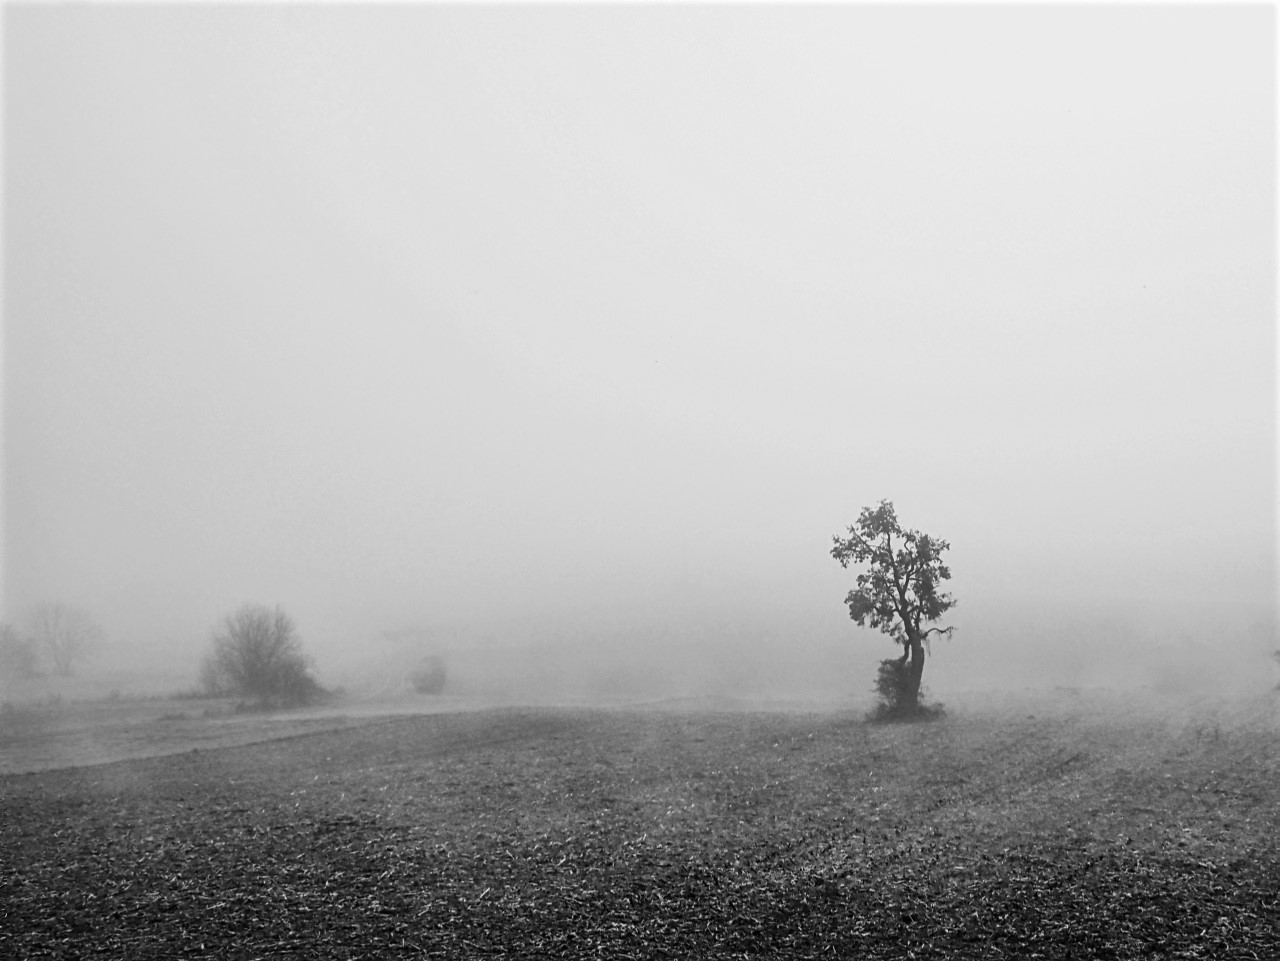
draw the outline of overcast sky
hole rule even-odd
[[[6,5],[4,9],[4,310],[5,604],[8,617],[53,597],[86,607],[114,637],[202,645],[214,620],[247,599],[284,605],[319,644],[427,622],[540,633],[632,625],[639,632],[748,619],[855,635],[840,601],[853,580],[828,555],[830,540],[880,497],[893,499],[905,524],[949,539],[962,641],[977,649],[1016,605],[1069,604],[1080,614],[1141,603],[1196,616],[1272,603],[1275,585],[1275,10],[1270,6],[715,6]]]

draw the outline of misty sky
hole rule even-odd
[[[202,646],[215,619],[246,600],[283,604],[316,642],[338,643],[417,623],[548,634],[762,624],[783,644],[789,629],[855,635],[841,601],[853,578],[829,557],[830,539],[880,498],[893,498],[904,523],[951,540],[959,651],[1010,630],[1003,612],[1153,606],[1192,620],[1271,603],[1275,586],[1275,13],[1273,7],[1147,6],[24,6],[4,6],[4,404],[6,616],[55,597],[91,610],[112,638]]]

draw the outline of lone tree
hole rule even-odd
[[[102,631],[88,614],[81,609],[65,603],[53,602],[39,605],[32,611],[30,636],[33,641],[48,652],[56,674],[64,676],[72,674],[75,662],[84,658],[102,638]]]
[[[877,687],[883,701],[881,714],[888,716],[911,716],[923,713],[919,702],[926,644],[931,634],[952,635],[954,627],[931,626],[956,604],[950,594],[939,592],[939,584],[951,575],[941,556],[950,546],[947,541],[913,530],[902,530],[891,500],[882,500],[876,508],[864,508],[846,537],[835,536],[831,555],[843,566],[868,564],[868,569],[856,577],[856,586],[845,598],[851,618],[859,625],[878,628],[903,648],[902,657],[881,663]]]
[[[251,700],[258,707],[294,706],[314,701],[325,692],[310,673],[310,662],[303,653],[292,619],[278,607],[273,609],[260,605],[246,604],[225,619],[212,636],[212,649],[206,658],[201,671],[201,688],[210,696],[237,696]]]

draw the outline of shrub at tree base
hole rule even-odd
[[[227,618],[212,639],[212,649],[202,667],[200,681],[202,690],[210,696],[237,696],[247,699],[241,708],[262,709],[296,706],[314,702],[327,694],[311,674],[309,660],[303,653],[292,620],[279,608],[271,609],[258,605],[246,605]]]
[[[931,721],[941,719],[945,713],[943,705],[923,705],[917,696],[912,696],[912,681],[907,663],[902,659],[887,659],[880,662],[874,688],[881,701],[869,714],[869,720],[880,722],[915,721]]]

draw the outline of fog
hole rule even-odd
[[[827,553],[862,507],[890,497],[906,525],[950,540],[955,639],[935,644],[925,683],[936,691],[987,686],[1272,684],[1276,574],[1275,10],[1262,6],[718,6],[8,5],[4,8],[4,618],[19,623],[33,604],[58,599],[92,612],[106,636],[84,673],[120,669],[192,680],[217,620],[247,600],[285,608],[329,683],[393,681],[417,649],[445,652],[454,682],[474,690],[823,696],[866,690],[889,641],[852,625],[841,601],[854,580]]]

